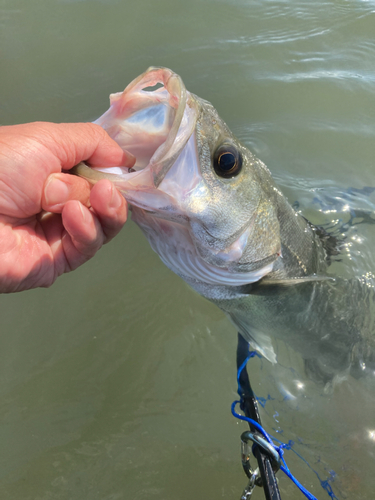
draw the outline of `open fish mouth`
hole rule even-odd
[[[123,150],[129,152],[137,159],[133,168],[119,167],[92,169],[82,163],[76,166],[73,172],[94,183],[103,178],[111,180],[129,202],[141,208],[147,208],[154,205],[154,198],[157,193],[160,199],[157,205],[169,203],[157,188],[177,159],[194,131],[198,114],[197,102],[186,89],[180,77],[169,69],[163,68],[149,68],[146,72],[131,82],[124,91],[110,95],[110,108],[94,122],[104,128]]]
[[[239,167],[232,179],[232,163],[242,166],[241,152],[247,155],[210,103],[188,92],[179,76],[167,68],[150,68],[126,87],[124,91],[110,96],[110,107],[95,123],[101,126],[121,147],[137,159],[131,168],[121,167],[93,169],[84,164],[74,167],[73,172],[93,183],[105,178],[110,179],[132,207],[132,219],[142,228],[152,247],[159,255],[166,265],[193,285],[197,283],[228,285],[241,285],[256,281],[272,270],[273,262],[277,257],[272,248],[279,249],[277,237],[278,223],[276,223],[276,242],[271,242],[271,249],[264,252],[255,222],[257,213],[257,198],[262,191],[254,185],[256,176],[250,175],[253,160],[250,154],[249,173]],[[270,226],[265,214],[274,214],[265,207],[263,211],[262,228]],[[255,199],[245,196],[247,187],[255,192]],[[220,177],[217,166],[218,160],[226,175]],[[215,154],[224,147],[225,152],[220,157]],[[251,250],[254,238],[256,242],[256,253]],[[238,200],[243,200],[242,206],[238,206]]]

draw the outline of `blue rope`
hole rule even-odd
[[[240,420],[246,421],[260,432],[270,445],[272,445],[278,453],[283,464],[280,468],[294,483],[306,497],[309,500],[317,500],[317,498],[308,491],[293,475],[287,465],[283,456],[284,454],[284,449],[291,450],[295,453],[311,468],[307,461],[294,450],[292,449],[293,441],[289,441],[288,443],[284,443],[268,434],[259,423],[252,419],[239,414],[235,410],[236,404],[241,404],[242,400],[237,400],[232,403],[231,408],[232,415]],[[246,366],[249,359],[255,356],[263,357],[254,351],[249,351],[248,356],[239,368],[237,373],[238,393],[241,398],[242,390],[240,383],[240,376],[242,371]],[[317,472],[312,469],[317,476],[322,486],[327,492],[332,499],[337,499],[328,481],[322,481]],[[279,446],[275,445],[274,441],[278,442]]]

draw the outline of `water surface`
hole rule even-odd
[[[101,250],[94,260],[70,275],[63,276],[52,288],[0,297],[0,497],[19,500],[238,499],[246,482],[240,463],[239,435],[247,426],[234,420],[228,408],[236,396],[235,365],[236,331],[221,312],[194,292],[162,265],[135,225],[129,222],[118,238]],[[347,189],[374,186],[375,60],[375,2],[355,0],[307,1],[277,0],[138,1],[102,0],[1,0],[0,11],[1,124],[12,124],[37,120],[86,121],[97,118],[108,106],[108,93],[120,91],[150,65],[168,66],[181,75],[188,89],[213,103],[235,134],[267,164],[291,202],[315,223],[330,222],[334,228],[349,220],[347,205],[373,214],[375,196]],[[256,393],[268,399],[262,413],[265,428],[285,441],[294,440],[294,449],[309,463],[310,468],[292,452],[286,452],[287,461],[295,476],[320,499],[329,498],[320,481],[328,480],[336,498],[372,499],[375,486],[374,469],[375,392],[372,380],[345,380],[330,391],[306,379],[301,358],[290,349],[279,345],[281,365],[273,368],[267,361],[252,360],[249,368]],[[366,223],[347,228],[346,246],[336,272],[352,277],[374,271],[375,226]],[[279,473],[282,499],[300,499],[303,495]],[[264,498],[260,489],[253,498]]]

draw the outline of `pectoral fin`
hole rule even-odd
[[[272,278],[268,279],[267,277],[263,278],[261,282],[259,282],[259,286],[271,286],[269,285],[276,286],[274,285],[281,286],[293,286],[310,282],[315,282],[328,281],[335,282],[335,278],[327,276],[313,275],[312,276],[298,277],[275,279]]]
[[[272,344],[271,337],[268,335],[258,330],[252,328],[248,325],[244,319],[237,315],[233,316],[228,314],[230,320],[232,321],[246,341],[265,358],[273,364],[277,363],[277,357]]]

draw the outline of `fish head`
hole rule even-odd
[[[180,77],[170,70],[163,68],[151,68],[127,86],[124,92],[112,95],[110,108],[97,121],[120,146],[136,156],[136,163],[131,169],[121,168],[93,170],[83,166],[76,167],[76,173],[94,182],[103,177],[111,179],[131,205],[133,219],[143,229],[153,248],[168,266],[192,285],[199,283],[214,285],[241,285],[256,281],[270,272],[281,251],[280,230],[275,200],[276,190],[268,169],[245,147],[238,141],[210,103],[187,91]]]

